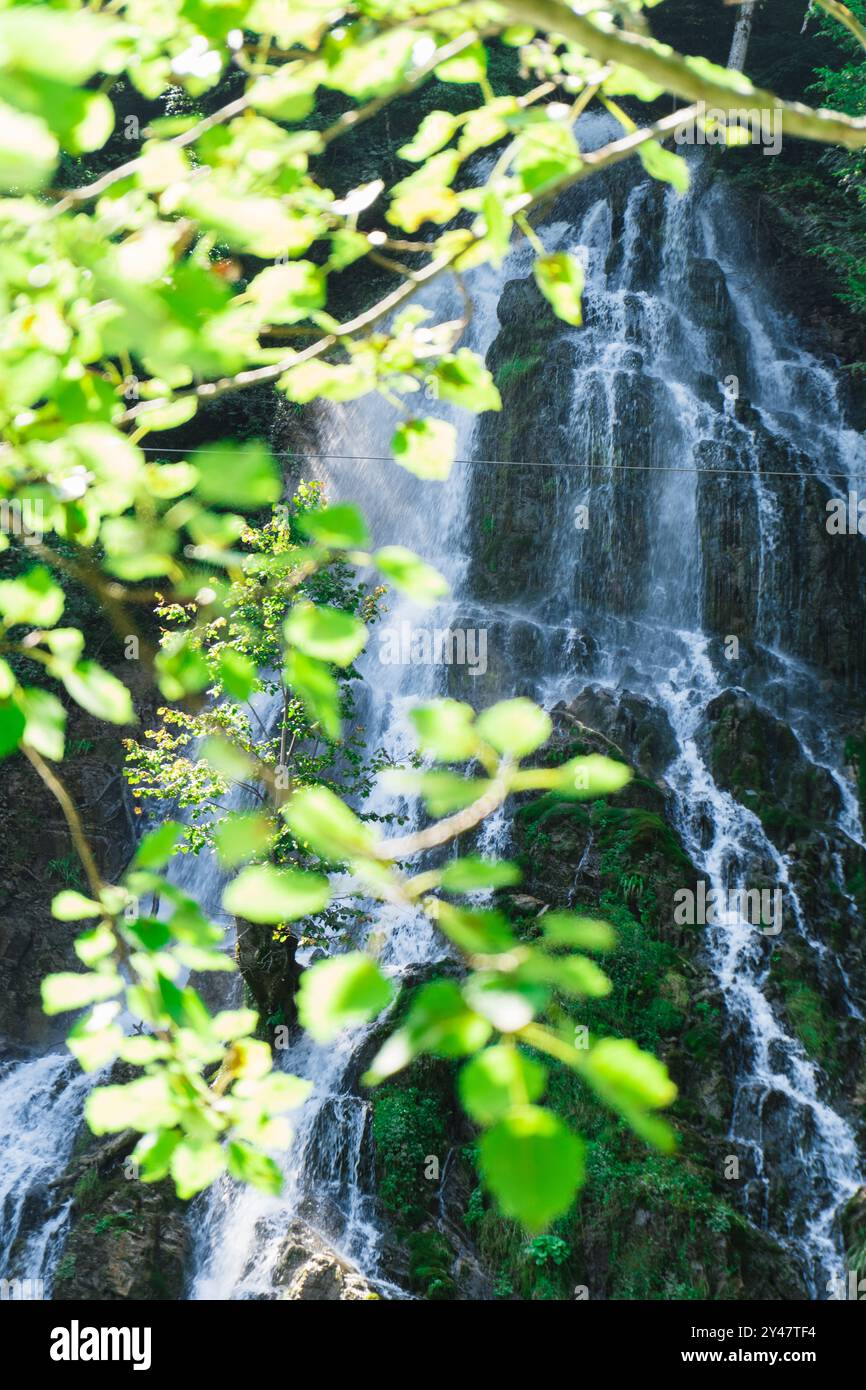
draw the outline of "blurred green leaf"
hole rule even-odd
[[[531,1232],[539,1232],[568,1210],[584,1179],[584,1145],[552,1112],[533,1105],[521,1105],[513,1108],[480,1138],[479,1160],[483,1178],[504,1215],[519,1221]]]
[[[317,1042],[330,1042],[344,1028],[365,1022],[383,1010],[391,1001],[394,989],[372,960],[361,952],[353,952],[316,963],[303,973],[297,998],[298,1013],[301,1024]]]
[[[317,913],[325,907],[330,899],[329,881],[322,876],[265,864],[251,866],[241,871],[223,892],[222,901],[225,909],[244,919],[259,923],[281,923]]]
[[[501,1044],[485,1049],[464,1065],[459,1075],[458,1088],[462,1105],[473,1120],[484,1127],[494,1124],[516,1105],[525,1104],[539,1099],[545,1089],[547,1072],[543,1065],[526,1056],[514,1045]]]

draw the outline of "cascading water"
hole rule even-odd
[[[471,288],[477,305],[468,340],[522,386],[499,417],[460,420],[459,461],[446,485],[421,484],[385,461],[393,421],[379,400],[322,413],[317,456],[298,467],[325,479],[330,497],[359,504],[378,544],[404,543],[442,569],[453,597],[431,613],[401,600],[380,625],[485,630],[488,656],[484,677],[433,665],[386,665],[377,628],[364,661],[364,692],[358,715],[368,744],[399,760],[412,745],[406,710],[421,699],[453,689],[480,706],[510,694],[531,694],[547,705],[574,698],[587,684],[646,697],[667,717],[676,749],[664,772],[671,816],[688,856],[712,888],[727,892],[769,878],[785,891],[784,933],[795,933],[850,1017],[863,1018],[855,987],[811,918],[801,868],[788,845],[776,843],[758,813],[719,781],[708,745],[709,712],[732,688],[790,731],[797,754],[835,789],[825,839],[829,871],[847,914],[855,911],[843,860],[863,840],[856,798],[841,761],[839,736],[853,685],[863,673],[862,645],[843,639],[862,617],[852,595],[862,564],[852,539],[826,589],[850,616],[830,634],[809,617],[813,562],[802,563],[795,540],[805,520],[820,527],[825,496],[845,489],[866,459],[862,438],[847,424],[837,375],[790,341],[789,326],[742,248],[728,197],[694,159],[694,191],[684,200],[623,168],[562,199],[554,220],[538,228],[546,248],[577,251],[586,265],[585,327],[572,330],[551,317],[530,284],[530,252],[516,246],[501,273],[475,272]],[[768,988],[771,939],[732,911],[703,938],[724,1005],[726,1045],[735,1096],[729,1143],[752,1160],[744,1199],[749,1217],[793,1252],[814,1299],[842,1269],[838,1211],[860,1181],[861,1163],[850,1121],[826,1102],[827,1079],[784,1025]],[[402,1292],[386,1281],[371,1159],[368,1106],[356,1084],[376,1027],[350,1031],[326,1050],[302,1038],[280,1057],[280,1065],[315,1082],[286,1156],[286,1193],[275,1200],[225,1181],[195,1204],[191,1297],[272,1297],[287,1226],[299,1214],[391,1298]],[[388,909],[385,965],[408,979],[444,952],[425,920]],[[84,1086],[75,1081],[39,1122],[51,1134],[40,1183],[66,1163]],[[54,1054],[19,1066],[0,1082],[0,1098],[26,1117],[27,1078],[56,1089],[62,1064]],[[17,1222],[35,1175],[9,1172],[4,1220]],[[437,321],[459,315],[461,302],[444,281],[428,290],[426,302]],[[216,873],[189,860],[190,887],[218,899]],[[501,815],[483,830],[489,851],[507,848],[508,819]],[[56,1243],[48,1222],[31,1244],[45,1265]],[[579,133],[590,144],[612,134],[604,122],[583,119]],[[728,661],[730,636],[742,643],[742,657]],[[5,1129],[15,1147],[22,1130]]]
[[[329,416],[321,434],[322,472],[333,495],[359,502],[382,543],[397,534],[447,573],[455,596],[448,609],[421,617],[403,604],[389,621],[483,628],[492,647],[490,679],[476,684],[459,674],[460,694],[484,704],[504,694],[531,693],[549,704],[572,697],[587,678],[613,689],[623,684],[653,699],[670,719],[679,752],[667,771],[672,817],[693,862],[716,890],[743,887],[755,865],[770,866],[787,897],[786,925],[826,958],[827,947],[812,936],[786,856],[769,839],[758,817],[714,782],[699,736],[707,705],[734,681],[721,663],[712,630],[712,578],[705,540],[712,500],[706,482],[747,488],[755,563],[751,643],[776,669],[760,693],[793,730],[805,757],[826,770],[839,790],[838,834],[862,843],[855,798],[832,741],[816,676],[784,645],[785,617],[778,593],[786,560],[777,484],[762,477],[760,429],[793,459],[789,471],[809,473],[811,460],[797,452],[815,435],[814,404],[820,401],[821,479],[858,466],[863,441],[844,424],[837,381],[815,358],[785,348],[785,325],[754,280],[745,285],[730,247],[725,199],[705,183],[698,167],[698,186],[688,203],[667,195],[658,237],[646,224],[658,213],[659,189],[630,177],[574,200],[575,215],[540,229],[546,248],[578,251],[587,269],[586,328],[576,331],[550,324],[543,409],[497,429],[481,427],[446,485],[437,490],[433,510],[429,488],[391,474],[383,496],[381,467],[392,422],[368,402]],[[852,1129],[821,1097],[823,1080],[798,1041],[786,1034],[766,994],[767,942],[734,912],[707,933],[707,945],[727,1009],[737,1086],[730,1138],[753,1156],[754,1178],[747,1186],[749,1215],[795,1250],[813,1297],[840,1268],[839,1208],[857,1186],[860,1162]],[[199,1296],[266,1293],[290,1211],[305,1208],[346,1255],[375,1279],[378,1253],[362,1100],[344,1089],[371,1030],[358,1030],[334,1057],[300,1043],[286,1064],[316,1078],[317,1089],[289,1160],[293,1196],[280,1209],[247,1192],[226,1197],[200,1243]],[[406,750],[406,704],[453,686],[455,673],[422,666],[381,667],[374,653],[366,661],[368,737],[398,758]],[[511,293],[517,339],[525,335],[519,312],[540,311],[524,294],[529,252],[517,247],[505,267],[506,288],[480,276],[471,345],[485,352],[495,333],[493,309],[502,294],[505,322]],[[528,493],[533,535],[514,536],[516,560],[493,582],[478,559],[479,516],[517,517]],[[393,958],[405,966],[428,961],[436,948],[424,921],[391,920]],[[500,816],[483,830],[486,849],[507,848],[508,817]],[[754,419],[718,390],[731,377],[753,403]],[[577,631],[590,634],[593,661],[574,676]],[[767,1170],[772,1162],[784,1176],[789,1198],[782,1213]],[[824,968],[841,976],[851,1016],[861,1017],[839,963],[830,957]],[[438,318],[449,314],[446,287],[429,301]],[[752,687],[759,678],[746,668],[740,678]],[[578,524],[584,506],[592,524]]]

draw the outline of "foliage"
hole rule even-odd
[[[351,567],[371,567],[417,601],[443,594],[442,577],[397,542],[370,554],[364,520],[352,507],[321,507],[316,496],[272,517],[284,486],[269,448],[254,439],[216,439],[178,459],[150,436],[177,431],[232,394],[272,385],[294,406],[379,393],[403,410],[392,444],[396,463],[427,480],[449,475],[457,430],[414,404],[433,397],[470,412],[499,408],[499,392],[483,362],[459,342],[466,320],[438,324],[410,301],[434,277],[502,263],[514,234],[528,238],[541,291],[567,323],[581,322],[581,268],[570,256],[548,253],[528,218],[569,185],[635,153],[656,178],[684,188],[687,167],[661,142],[694,112],[690,106],[640,126],[613,98],[653,102],[665,93],[726,108],[777,106],[789,134],[866,148],[866,122],[778,101],[741,76],[654,42],[640,0],[573,8],[555,0],[355,0],[124,1],[99,9],[74,1],[13,3],[0,7],[0,291],[6,321],[0,343],[2,542],[22,564],[0,583],[0,757],[19,750],[60,803],[85,877],[56,895],[54,915],[86,924],[75,944],[84,971],[55,974],[42,983],[47,1013],[80,1012],[68,1044],[84,1068],[100,1073],[119,1058],[141,1075],[91,1091],[86,1116],[94,1132],[139,1131],[134,1158],[146,1182],[169,1176],[187,1198],[225,1172],[273,1193],[282,1179],[271,1154],[288,1143],[287,1113],[304,1100],[308,1084],[274,1069],[250,1009],[209,1012],[187,973],[230,969],[220,930],[166,871],[176,854],[212,839],[235,876],[223,904],[279,931],[330,906],[333,868],[349,873],[349,896],[427,914],[465,963],[465,978],[425,984],[367,1072],[373,1086],[422,1054],[460,1060],[463,1099],[482,1127],[479,1166],[502,1210],[538,1230],[568,1208],[582,1179],[582,1140],[543,1103],[550,1060],[572,1070],[644,1139],[669,1150],[672,1135],[656,1114],[675,1094],[663,1065],[624,1038],[599,1038],[579,1052],[549,1015],[553,994],[594,1000],[612,988],[595,959],[599,928],[573,915],[534,942],[518,941],[502,912],[459,897],[502,868],[412,869],[413,860],[470,832],[513,794],[532,790],[595,799],[617,790],[629,776],[622,764],[591,756],[554,768],[531,765],[551,726],[529,700],[504,701],[476,718],[469,707],[443,700],[415,713],[421,753],[441,766],[403,769],[397,791],[422,798],[433,823],[393,839],[334,790],[361,792],[368,771],[341,726],[352,714],[347,688],[376,606],[351,577]],[[161,730],[131,750],[131,775],[143,794],[175,792],[188,810],[217,800],[215,823],[167,824],[147,834],[121,883],[106,883],[55,765],[63,760],[67,700],[119,729],[136,720],[130,690],[91,656],[66,604],[74,587],[89,590],[126,651],[138,655],[167,703]],[[404,168],[389,189],[379,177],[336,197],[323,176],[328,149],[433,75],[461,98],[429,113],[399,154]],[[375,960],[376,934],[367,948],[320,962],[306,973],[299,1012],[319,1040],[381,1012],[392,993]],[[596,98],[622,122],[623,138],[589,154],[580,148],[574,119]],[[364,262],[389,281],[383,297],[347,318],[340,314],[341,276]],[[493,43],[515,49],[529,90],[496,95],[487,72]],[[277,686],[284,696],[278,743],[252,734],[250,699]],[[269,804],[262,824],[223,816],[219,797],[244,780]],[[12,522],[28,507],[40,520],[34,546],[24,547]],[[498,157],[484,183],[474,183],[475,154],[496,148]],[[139,618],[155,605],[164,628],[157,644]],[[205,729],[210,734],[194,767],[185,753]]]

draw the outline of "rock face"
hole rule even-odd
[[[185,1205],[175,1196],[172,1182],[145,1184],[137,1179],[129,1157],[137,1136],[101,1144],[87,1143],[83,1159],[71,1166],[66,1185],[72,1187],[72,1209],[69,1233],[55,1271],[54,1298],[75,1300],[175,1300],[183,1297],[189,1241]]]
[[[341,1257],[303,1220],[294,1220],[289,1227],[279,1252],[273,1280],[279,1290],[278,1297],[286,1301],[376,1301],[380,1296],[355,1268]]]
[[[723,692],[707,706],[703,741],[716,784],[728,791],[757,814],[770,838],[780,847],[785,847],[799,834],[829,825],[839,813],[841,802],[839,789],[829,772],[806,758],[792,730],[743,692],[731,689]]]
[[[624,690],[615,691],[598,685],[588,685],[571,703],[558,705],[553,712],[559,738],[572,730],[579,736],[582,732],[595,751],[618,754],[643,777],[657,779],[677,754],[677,746],[675,736],[666,712],[646,697]]]

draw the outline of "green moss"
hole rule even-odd
[[[456,1295],[456,1286],[451,1272],[454,1259],[454,1252],[445,1237],[438,1231],[428,1230],[413,1234],[408,1238],[410,1284],[413,1290],[420,1292],[429,1300],[440,1301],[453,1299]]]
[[[83,1211],[89,1211],[97,1205],[107,1186],[100,1177],[96,1167],[88,1167],[76,1183],[73,1189],[73,1198],[77,1207]]]
[[[509,384],[523,376],[535,368],[543,361],[539,354],[532,354],[526,357],[516,356],[500,364],[495,373],[495,381],[501,392],[506,390]]]
[[[780,982],[787,1014],[794,1032],[809,1056],[820,1062],[831,1075],[838,1071],[839,1061],[837,1054],[838,1041],[836,1020],[826,1011],[823,1000],[818,992],[801,980],[783,978]]]
[[[438,1094],[422,1091],[417,1085],[396,1084],[380,1088],[373,1098],[373,1130],[380,1200],[402,1228],[417,1226],[426,1217],[437,1184],[425,1176],[425,1165],[431,1157],[443,1163],[447,1146],[445,1123]]]
[[[866,737],[859,737],[852,735],[846,739],[844,747],[844,755],[845,761],[853,766],[855,772],[858,795],[862,812],[866,815]]]

